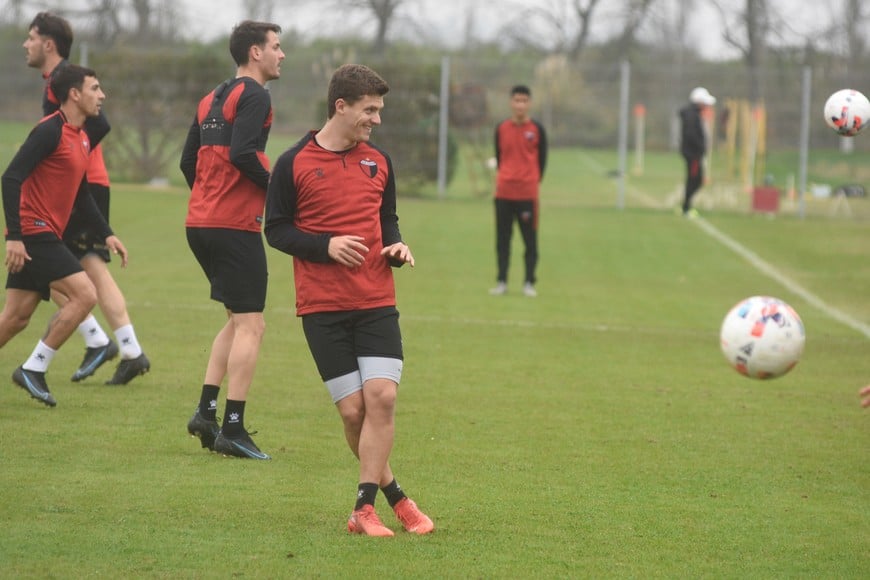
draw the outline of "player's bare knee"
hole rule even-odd
[[[349,427],[361,427],[365,416],[365,408],[362,406],[339,406],[339,412],[344,424]]]
[[[366,404],[368,406],[375,406],[381,409],[389,409],[395,407],[397,396],[397,390],[394,384],[383,381],[373,381],[365,384],[364,389]]]
[[[27,327],[31,319],[31,315],[17,312],[4,312],[0,316],[0,325],[7,328],[12,335],[19,333]]]

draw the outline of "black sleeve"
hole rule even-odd
[[[85,177],[80,184],[76,199],[74,203],[74,209],[97,234],[103,240],[114,234],[98,207],[90,191]]]
[[[398,224],[398,217],[396,211],[397,200],[395,180],[391,159],[387,155],[387,167],[388,173],[386,186],[382,195],[382,200],[380,210],[381,233],[384,247],[403,241],[401,235]],[[394,267],[400,267],[404,265],[404,261],[391,258],[389,260],[390,265]]]
[[[264,126],[271,110],[271,102],[269,94],[265,89],[250,91],[247,83],[244,92],[239,100],[234,121],[229,156],[231,163],[243,174],[263,189],[267,188],[269,180],[269,171],[263,166],[257,153]]]
[[[83,127],[89,138],[91,149],[95,148],[110,131],[111,127],[103,112],[101,111],[98,116],[87,118]]]
[[[494,146],[496,163],[496,167],[498,167],[500,161],[500,157],[499,134],[499,125],[497,125],[494,134]]]
[[[541,123],[535,122],[539,132],[539,141],[538,152],[540,176],[543,179],[546,167],[548,154],[548,144],[546,131]]]
[[[200,146],[200,130],[198,120],[195,114],[193,122],[190,127],[188,133],[182,152],[180,162],[180,168],[190,189],[192,189],[195,181],[197,160]]]
[[[308,261],[323,263],[332,261],[328,254],[329,242],[332,236],[328,234],[312,234],[301,231],[295,225],[297,192],[293,175],[293,164],[299,145],[283,154],[275,164],[267,189],[265,209],[265,223],[264,232],[269,245],[283,252]]]
[[[6,240],[21,240],[20,213],[20,204],[21,188],[23,183],[41,162],[55,151],[59,145],[62,134],[62,123],[49,121],[38,124],[31,132],[14,157],[2,176],[2,197],[7,231]]]

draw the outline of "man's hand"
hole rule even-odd
[[[328,251],[329,257],[340,264],[352,268],[360,267],[365,261],[365,254],[369,253],[369,248],[362,243],[365,238],[358,236],[346,235],[332,237],[329,242]]]
[[[22,270],[26,261],[30,261],[31,257],[27,254],[23,241],[7,240],[6,243],[5,266],[9,273],[16,273]]]
[[[105,239],[105,244],[111,252],[121,257],[121,266],[126,268],[128,261],[128,253],[124,245],[116,236],[112,235]]]
[[[405,263],[409,263],[411,267],[414,267],[415,263],[413,256],[409,248],[406,244],[399,242],[383,248],[381,252],[381,255],[391,259],[398,260]]]

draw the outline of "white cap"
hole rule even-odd
[[[702,87],[697,87],[691,91],[689,100],[693,103],[698,104],[711,106],[716,103],[716,98],[710,94],[706,88]]]

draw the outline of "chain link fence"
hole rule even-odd
[[[631,64],[628,89],[629,122],[628,145],[635,164],[637,155],[676,154],[679,129],[676,111],[686,104],[692,87],[704,86],[718,98],[715,117],[710,120],[714,179],[744,194],[751,188],[774,182],[784,192],[796,187],[801,132],[804,67],[790,62],[770,63],[759,76],[763,107],[746,99],[753,91],[750,74],[742,63],[712,63],[645,59],[645,64]],[[496,123],[508,115],[508,91],[513,84],[522,83],[533,87],[534,114],[547,128],[551,148],[616,151],[620,143],[620,61],[578,65],[557,54],[544,58],[483,52],[471,54],[454,54],[449,57],[449,117],[450,177],[466,178],[483,169],[492,151],[492,134]],[[282,149],[325,121],[325,90],[333,69],[344,62],[363,62],[384,73],[392,88],[377,141],[398,157],[396,171],[407,172],[403,164],[433,165],[420,173],[434,181],[439,154],[440,76],[443,57],[426,51],[398,51],[381,60],[361,57],[348,49],[309,49],[287,49],[281,78],[269,84],[276,116],[271,142]],[[847,70],[840,62],[811,62],[811,76],[807,194],[812,197],[834,196],[842,185],[849,197],[859,197],[870,180],[870,135],[843,140],[826,127],[822,117],[823,104],[829,95],[840,88],[855,88],[870,94],[870,68]],[[112,98],[120,92],[111,76],[100,76],[108,96],[106,108],[114,127],[157,126],[166,118],[177,137],[155,146],[179,151],[198,98],[235,70],[228,54],[214,54],[215,67],[202,82],[191,83],[184,95],[166,90],[157,66],[138,84],[142,99],[160,102],[145,110],[129,99]],[[42,80],[35,70],[25,68],[22,31],[5,29],[2,38],[4,53],[0,66],[6,80],[0,88],[3,121],[32,123],[39,117]],[[113,156],[113,148],[107,145],[105,154],[115,180],[142,178],[128,173],[130,161]],[[176,151],[164,156],[170,160],[147,177],[177,178]],[[426,144],[420,153],[405,156],[408,140]],[[90,55],[91,64],[113,58],[113,52]],[[449,183],[447,195],[464,195]],[[397,107],[399,100],[417,103],[414,107]],[[82,54],[76,52],[71,59],[79,63]]]

